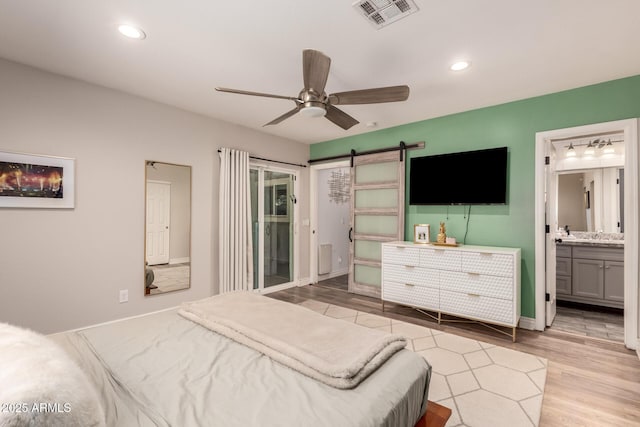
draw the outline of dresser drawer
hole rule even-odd
[[[494,253],[486,252],[463,252],[462,257],[462,271],[466,272],[484,274],[495,276],[509,277],[513,277],[514,273],[514,256],[507,254]]]
[[[384,281],[382,288],[382,299],[384,300],[436,311],[439,309],[439,290],[435,288],[407,284],[388,281]]]
[[[440,277],[440,289],[463,293],[467,293],[508,300],[513,300],[514,294],[513,282],[511,278],[467,273],[449,272],[445,273],[443,272]]]
[[[400,283],[406,283],[423,286],[438,287],[439,282],[438,278],[440,273],[436,270],[433,270],[420,267],[390,264],[389,265],[385,264],[383,267],[383,281],[388,281]]]
[[[442,312],[456,315],[460,315],[482,321],[499,323],[512,327],[517,325],[517,320],[515,317],[514,302],[506,300],[464,293],[453,292],[442,290],[440,292],[440,308]]]
[[[461,262],[460,251],[448,249],[430,248],[424,248],[421,252],[420,265],[427,268],[452,271],[460,271],[461,267]]]
[[[419,266],[420,261],[420,248],[397,245],[399,246],[384,244],[382,245],[383,251],[383,257],[384,263],[403,265]]]

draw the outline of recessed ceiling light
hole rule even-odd
[[[461,71],[469,67],[472,64],[468,61],[458,61],[451,65],[450,69],[453,71]]]
[[[118,29],[121,34],[129,38],[141,40],[147,37],[142,29],[126,24],[118,25]]]

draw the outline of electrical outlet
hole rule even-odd
[[[120,303],[124,303],[128,302],[128,290],[124,289],[126,290],[120,290],[119,293],[119,301]]]

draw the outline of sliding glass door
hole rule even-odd
[[[295,275],[294,251],[295,241],[295,224],[294,219],[296,198],[294,194],[296,179],[295,172],[281,169],[268,168],[256,165],[251,167],[250,176],[252,212],[253,257],[254,265],[254,289],[262,290],[279,285],[285,285],[293,283]]]

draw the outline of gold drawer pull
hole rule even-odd
[[[473,272],[467,272],[468,275],[477,276],[481,275],[479,274],[481,273]]]
[[[466,295],[473,297],[480,297],[480,295],[478,294],[473,293],[469,293]]]
[[[404,265],[405,269],[406,268],[412,269],[416,267],[412,265],[411,265]]]
[[[416,285],[409,283],[405,283],[405,286],[413,287]]]

